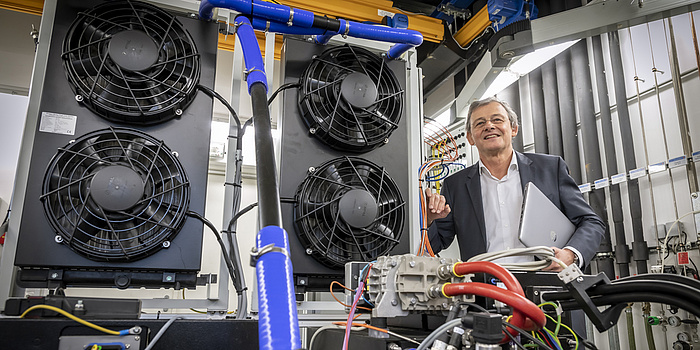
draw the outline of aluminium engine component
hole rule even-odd
[[[454,301],[473,302],[475,297],[465,295],[452,298],[431,295],[431,287],[440,284],[470,282],[472,275],[444,278],[437,273],[440,266],[449,265],[460,262],[456,259],[433,257],[425,257],[409,254],[396,256],[385,256],[379,257],[370,270],[367,284],[370,302],[374,303],[372,317],[387,317],[406,316],[410,313],[446,313]]]

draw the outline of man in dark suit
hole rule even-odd
[[[556,257],[568,265],[574,263],[583,269],[595,254],[604,233],[605,225],[585,201],[576,184],[569,174],[567,166],[559,156],[514,152],[511,139],[518,134],[517,116],[507,104],[495,98],[490,98],[470,104],[466,125],[468,142],[478,148],[480,161],[470,167],[450,176],[444,181],[440,195],[433,193],[430,189],[426,190],[429,230],[428,234],[433,251],[437,253],[450,245],[456,235],[463,262],[480,253],[512,249],[521,246],[517,234],[523,190],[527,182],[532,182],[567,216],[576,227],[576,231],[563,249],[554,248]],[[544,270],[558,271],[562,268],[557,264],[552,264]]]

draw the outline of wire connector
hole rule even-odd
[[[561,281],[565,284],[569,283],[580,278],[583,279],[583,274],[579,267],[575,264],[571,264],[561,271],[557,275]]]

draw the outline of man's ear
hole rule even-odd
[[[516,127],[512,129],[512,134],[511,132],[512,137],[518,136],[517,135],[519,130],[519,126],[516,125]]]
[[[470,145],[475,145],[474,139],[473,136],[469,130],[466,134],[467,139]]]

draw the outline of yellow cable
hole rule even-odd
[[[27,309],[19,318],[23,318],[30,312],[39,309],[47,309],[56,312],[65,316],[75,321],[84,325],[105,333],[112,335],[121,335],[120,332],[107,329],[92,323],[84,320],[65,311],[59,308],[47,305],[36,305]]]

